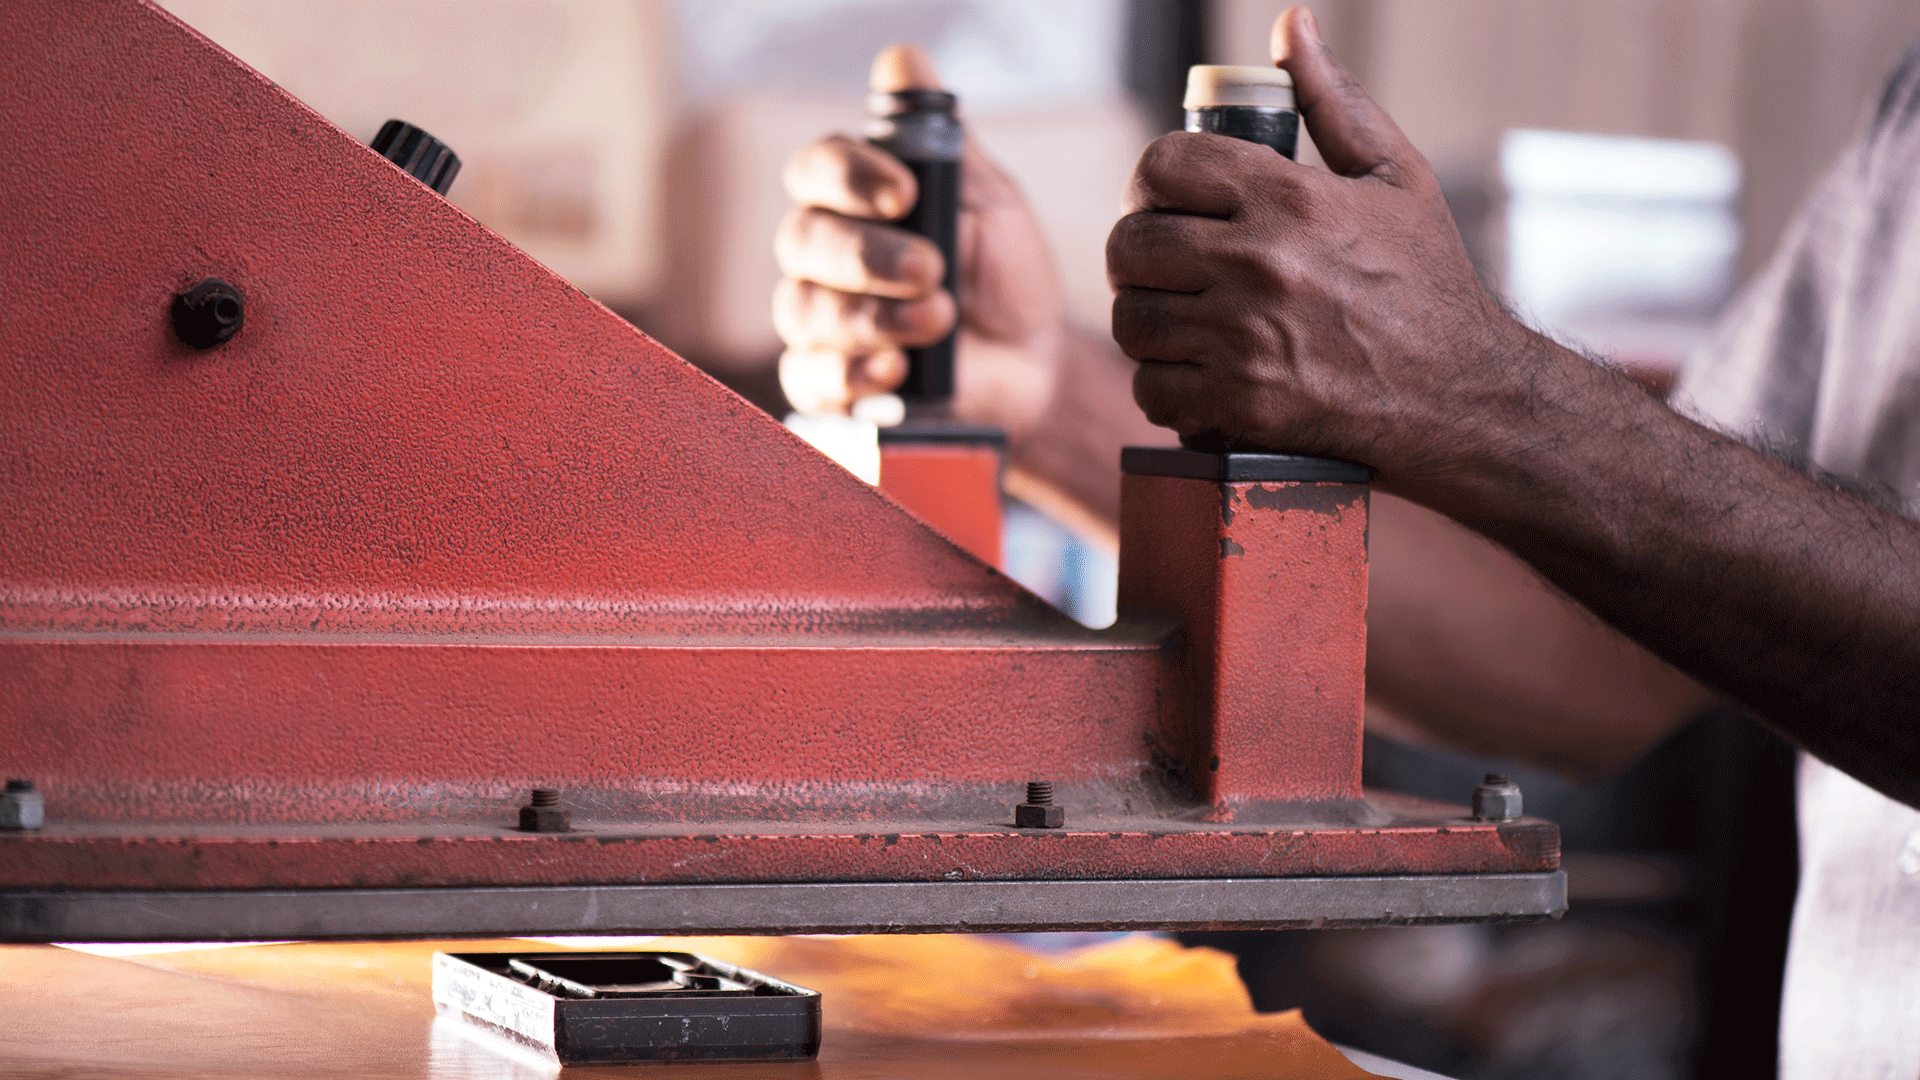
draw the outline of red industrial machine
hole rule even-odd
[[[1308,926],[1554,916],[1565,907],[1556,827],[1361,789],[1367,487],[1357,466],[1277,456],[1130,451],[1125,489],[1120,625],[1086,630],[961,549],[164,12],[135,0],[27,0],[0,6],[0,296],[0,768],[44,796],[44,825],[0,832],[0,939],[167,940],[581,932],[752,932]],[[211,279],[226,284],[225,341],[188,343],[175,300]]]

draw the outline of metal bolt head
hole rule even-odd
[[[540,833],[563,833],[571,831],[569,811],[555,807],[543,807],[525,806],[520,809],[518,826],[521,831]]]
[[[171,313],[174,332],[184,344],[196,349],[209,349],[228,340],[244,326],[244,300],[239,290],[217,278],[207,278],[174,297]]]
[[[1053,804],[1053,787],[1051,781],[1036,780],[1027,782],[1027,800],[1015,806],[1015,826],[1022,828],[1062,828],[1064,824],[1064,808]]]
[[[8,779],[4,792],[0,792],[0,830],[13,831],[27,831],[40,829],[44,823],[44,803],[42,794],[33,788],[31,781],[20,779]]]
[[[571,831],[570,812],[558,806],[558,792],[553,789],[533,789],[529,803],[519,810],[519,830],[540,833],[562,833]]]
[[[1486,821],[1510,821],[1521,817],[1523,812],[1522,794],[1518,786],[1510,782],[1505,774],[1489,773],[1475,790],[1473,798],[1473,815],[1475,819]]]
[[[1064,824],[1064,808],[1056,805],[1043,805],[1027,803],[1022,803],[1015,806],[1015,826],[1022,828],[1062,828]]]

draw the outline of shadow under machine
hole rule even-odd
[[[32,782],[42,824],[0,831],[0,938],[13,941],[254,939],[616,932],[741,933],[1339,926],[1557,915],[1565,906],[1554,825],[1361,789],[1367,486],[1356,467],[1280,456],[1133,451],[1125,464],[1119,625],[1086,630],[990,568],[165,13],[137,1],[5,5],[0,124],[0,278],[10,299],[0,382],[0,770]],[[174,324],[175,299],[215,280],[232,292],[193,300],[238,330],[200,349]]]

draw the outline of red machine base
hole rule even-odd
[[[0,291],[10,302],[0,340],[0,775],[32,779],[46,811],[41,830],[0,832],[0,935],[15,940],[545,932],[1313,925],[1554,915],[1565,905],[1551,823],[1470,821],[1463,810],[1361,791],[1368,472],[1355,465],[1276,456],[1131,451],[1124,480],[1119,627],[1090,632],[971,555],[158,8],[141,0],[18,0],[0,6]],[[226,338],[187,333],[172,319],[175,297],[216,278],[235,309]],[[531,788],[556,790],[576,832],[522,833],[511,827]],[[1065,828],[1013,827],[1026,781],[1052,782]]]

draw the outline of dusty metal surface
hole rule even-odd
[[[1089,632],[985,565],[157,8],[132,0],[31,0],[0,6],[0,181],[0,286],[11,300],[0,343],[0,774],[33,779],[46,804],[43,829],[0,835],[0,892],[17,911],[33,897],[169,888],[247,908],[247,889],[1050,882],[1438,875],[1458,879],[1458,916],[1484,873],[1482,915],[1508,914],[1501,875],[1552,873],[1558,836],[1547,822],[1472,823],[1465,810],[1364,796],[1358,786],[1365,599],[1365,485],[1141,476],[1127,479],[1121,628]],[[182,343],[171,324],[174,296],[211,277],[244,295],[244,329],[201,350]],[[1011,810],[1031,777],[1053,780],[1066,829],[1015,830]],[[517,811],[532,788],[555,790],[574,832],[518,832]],[[1274,925],[1308,917],[1286,896],[1338,897],[1341,885],[1253,889]],[[909,892],[858,916],[896,929],[939,918]],[[994,926],[1068,925],[1054,908],[1015,907]],[[1181,925],[1179,912],[1141,908],[1118,923]]]
[[[1182,629],[1178,648],[1171,650],[1172,685],[1164,751],[1187,782],[1226,821],[1275,801],[1358,798],[1364,696],[1367,485],[1358,483],[1219,481],[1131,473],[1123,478],[1119,608],[1122,619],[1173,618]]]
[[[0,58],[4,254],[0,269],[11,312],[0,331],[7,543],[0,551],[0,623],[11,633],[681,632],[706,629],[809,633],[832,627],[936,628],[948,622],[1070,629],[1071,622],[941,539],[760,413],[163,12],[130,0],[29,0],[0,8],[0,33],[20,46]],[[246,331],[213,350],[189,350],[168,329],[172,295],[213,275],[246,293]]]
[[[138,941],[255,940],[582,933],[819,933],[1002,932],[1044,925],[1066,930],[1230,929],[1262,927],[1343,927],[1558,916],[1566,907],[1564,875],[1558,871],[1528,874],[1312,878],[924,883],[911,882],[291,891],[0,891],[0,941]]]
[[[1141,814],[1073,821],[1066,829],[1027,830],[1014,827],[1009,806],[1000,821],[878,820],[851,827],[844,822],[779,822],[752,818],[753,806],[739,803],[730,822],[635,822],[633,814],[573,820],[571,833],[522,833],[511,808],[495,823],[403,824],[379,828],[344,826],[156,826],[110,821],[78,825],[50,824],[35,834],[0,837],[0,879],[8,887],[195,888],[573,884],[885,881],[1077,880],[1285,875],[1365,875],[1400,872],[1511,873],[1550,870],[1558,865],[1557,829],[1547,822],[1478,823],[1447,815],[1448,808],[1378,793],[1340,821],[1329,807],[1295,807],[1290,824],[1266,825],[1173,820]]]

